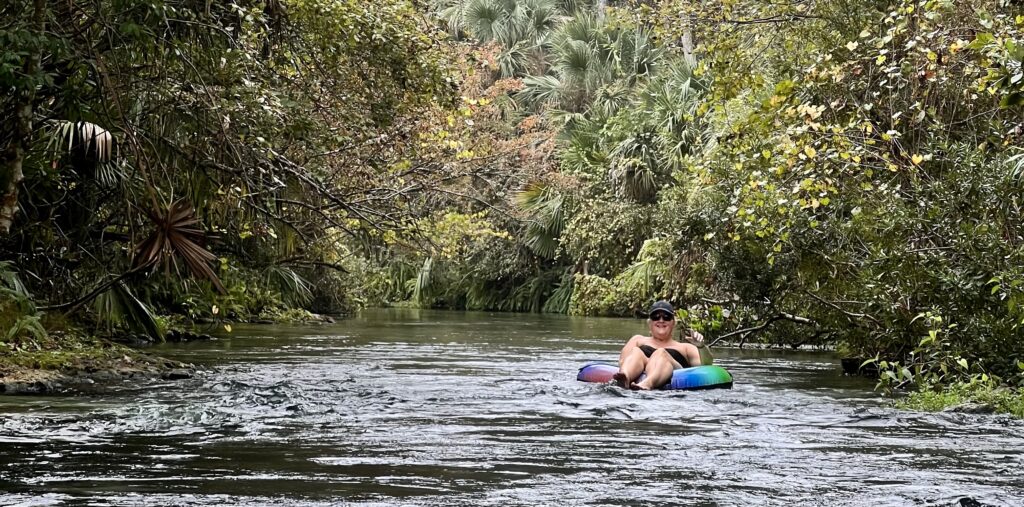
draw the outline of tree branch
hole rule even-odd
[[[808,318],[783,312],[779,313],[766,320],[760,325],[733,331],[720,336],[711,341],[707,346],[712,346],[724,339],[734,336],[741,335],[741,342],[746,340],[749,335],[763,330],[773,323],[780,320],[784,320],[807,325],[817,325],[814,321]]]

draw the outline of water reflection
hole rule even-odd
[[[133,388],[107,394],[58,398],[0,397],[0,504],[13,505],[554,505],[1020,505],[1024,496],[1022,423],[998,416],[905,413],[888,410],[864,379],[842,377],[828,354],[720,351],[720,361],[737,379],[734,390],[638,393],[574,381],[576,369],[589,359],[613,359],[623,339],[643,329],[642,321],[406,310],[373,312],[326,327],[243,327],[214,342],[169,345],[158,352],[181,360],[209,365],[209,370],[191,380]]]

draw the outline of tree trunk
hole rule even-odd
[[[687,22],[684,28],[683,34],[680,41],[684,55],[684,59],[691,69],[696,68],[696,59],[694,55],[694,45],[693,41],[692,28],[691,24]]]
[[[32,119],[36,85],[35,81],[40,68],[41,52],[41,44],[37,39],[25,58],[24,67],[26,79],[25,86],[14,93],[14,125],[13,134],[0,155],[0,206],[0,233],[5,234],[9,233],[18,207],[18,188],[24,177],[23,166],[26,152],[30,144],[32,132]],[[43,37],[45,26],[45,0],[34,0],[31,27],[37,37]]]

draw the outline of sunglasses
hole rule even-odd
[[[664,312],[656,312],[650,315],[650,321],[674,321],[674,315]]]

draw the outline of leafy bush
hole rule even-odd
[[[569,306],[569,315],[596,316],[623,316],[632,314],[637,302],[628,297],[625,291],[612,281],[597,275],[588,275],[576,274],[574,281],[574,289]]]

